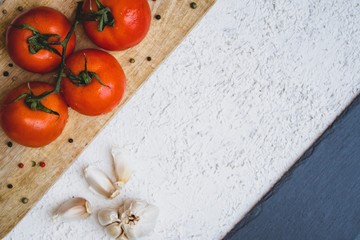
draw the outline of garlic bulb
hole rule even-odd
[[[113,209],[103,209],[98,212],[98,219],[100,224],[104,226],[106,231],[110,236],[114,237],[118,240],[134,240],[147,235],[154,229],[157,217],[159,213],[159,209],[155,206],[144,201],[140,200],[127,200],[118,208],[119,214],[115,214]]]
[[[61,217],[66,220],[75,220],[87,218],[91,213],[91,208],[90,204],[86,199],[82,198],[73,198],[61,204],[59,208],[56,210],[54,214],[54,218]]]
[[[155,206],[144,201],[140,200],[127,200],[122,205],[119,210],[119,214],[122,225],[122,228],[126,237],[130,240],[136,239],[148,235],[154,229],[159,212],[159,209]]]
[[[103,209],[99,211],[98,212],[98,219],[99,223],[103,226],[106,226],[112,223],[116,222],[120,222],[119,218],[118,213],[115,209],[111,209],[107,208],[108,209]]]
[[[117,148],[113,148],[112,150],[112,154],[114,163],[114,170],[116,178],[115,186],[116,185],[119,189],[123,188],[130,178],[132,173],[128,156],[121,150]]]
[[[119,194],[119,192],[114,185],[107,175],[104,172],[97,168],[93,166],[89,166],[84,170],[85,176],[85,178],[89,185],[91,190],[92,190],[106,197],[111,199],[115,197]]]

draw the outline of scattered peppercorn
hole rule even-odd
[[[71,138],[69,138],[68,141],[69,143],[73,143],[74,140]]]
[[[34,161],[32,161],[32,167],[35,167],[36,166],[36,162]]]
[[[19,163],[18,166],[19,168],[23,168],[24,166],[24,164],[23,163]]]
[[[135,59],[134,58],[130,58],[129,61],[131,63],[135,63]]]
[[[9,63],[8,65],[9,67],[13,67],[13,63]]]
[[[8,147],[12,147],[13,145],[14,144],[10,141],[8,141],[7,144]]]
[[[21,6],[20,6],[16,9],[21,12],[22,10],[23,12],[23,7]]]
[[[147,59],[147,61],[151,61],[153,59],[149,56],[145,59]]]
[[[29,199],[25,197],[24,196],[21,200],[21,202],[25,204],[28,203]]]
[[[4,71],[3,74],[3,76],[7,77],[8,75],[9,77],[9,72],[8,71]]]
[[[195,2],[191,2],[190,6],[192,9],[196,9],[197,8],[197,4]]]
[[[46,165],[46,163],[44,162],[40,162],[39,165],[40,167],[44,168]]]
[[[160,20],[161,19],[161,15],[157,14],[156,16],[155,14],[155,19]]]
[[[2,12],[3,14],[7,14],[7,10],[3,9]]]
[[[7,187],[7,188],[12,189],[13,187],[13,185],[12,184],[8,184]]]

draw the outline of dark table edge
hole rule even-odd
[[[261,212],[262,204],[269,200],[277,191],[282,184],[287,181],[287,180],[291,175],[294,170],[303,163],[311,156],[315,149],[322,140],[326,138],[327,135],[331,132],[333,128],[348,112],[352,108],[360,103],[360,93],[350,103],[336,118],[325,130],[313,143],[284,174],[273,186],[246,214],[234,227],[234,228],[227,233],[223,240],[229,240],[241,229],[257,217],[260,212]]]

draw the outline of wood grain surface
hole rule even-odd
[[[4,237],[24,216],[31,208],[46,192],[92,140],[99,131],[134,93],[148,77],[171,52],[213,4],[216,0],[198,0],[196,9],[190,9],[191,0],[169,0],[149,1],[153,15],[160,14],[161,20],[153,19],[150,31],[145,40],[137,46],[129,50],[121,52],[112,52],[122,65],[127,77],[127,88],[123,101],[115,111],[99,117],[87,117],[70,110],[68,122],[63,133],[56,141],[45,147],[34,149],[21,146],[15,143],[11,148],[6,144],[9,140],[1,129],[0,132],[0,238]],[[40,80],[50,82],[54,80],[54,73],[43,75],[29,73],[16,66],[12,67],[7,66],[11,61],[5,48],[5,34],[7,26],[16,15],[33,7],[44,5],[58,9],[72,20],[76,4],[76,0],[54,0],[50,1],[42,0],[38,1],[20,0],[6,0],[0,2],[0,28],[1,32],[0,43],[0,68],[1,72],[0,79],[0,98],[4,97],[9,90],[26,81]],[[95,47],[84,35],[82,28],[78,26],[76,31],[77,37],[77,49]],[[31,166],[32,161],[46,161],[47,165],[45,168]],[[26,205],[20,201],[25,196],[29,201]],[[21,169],[17,167],[20,162],[24,163],[25,167]],[[5,78],[2,71],[7,71],[11,74]],[[129,58],[134,58],[136,63],[130,63]],[[150,61],[145,60],[149,55],[153,59]],[[68,142],[69,137],[73,139],[73,143]],[[8,188],[7,184],[12,184],[13,188]]]

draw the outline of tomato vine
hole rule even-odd
[[[101,4],[98,0],[95,1],[99,9],[95,12],[93,11],[89,13],[82,13],[82,8],[83,2],[79,2],[77,5],[75,18],[71,25],[71,27],[63,41],[60,41],[60,36],[57,34],[47,34],[41,33],[35,28],[26,24],[10,25],[15,28],[28,30],[32,32],[32,36],[27,39],[28,49],[31,54],[35,54],[42,49],[55,53],[61,57],[61,61],[57,73],[56,82],[54,90],[45,92],[37,96],[33,94],[29,84],[28,85],[29,92],[21,94],[12,101],[13,102],[18,101],[23,99],[26,106],[35,111],[37,110],[52,114],[59,115],[59,113],[48,108],[41,103],[41,100],[51,94],[55,94],[60,92],[62,78],[67,77],[77,86],[83,86],[89,84],[94,77],[100,84],[106,86],[100,79],[98,75],[94,72],[87,71],[87,63],[86,56],[84,56],[85,62],[84,70],[78,75],[73,74],[66,66],[65,59],[66,61],[66,52],[69,41],[73,34],[77,25],[83,21],[99,21],[102,31],[105,26],[113,26],[114,19],[113,18],[110,9]],[[62,49],[61,53],[52,46],[55,45],[61,45]]]
[[[61,80],[64,75],[64,71],[66,67],[65,60],[66,51],[68,43],[71,37],[75,30],[77,24],[81,21],[81,17],[82,13],[81,10],[83,2],[79,2],[77,5],[75,19],[71,26],[70,30],[63,41],[61,42],[62,50],[60,67],[57,75],[56,86],[54,90],[54,93],[58,93],[60,92]]]

